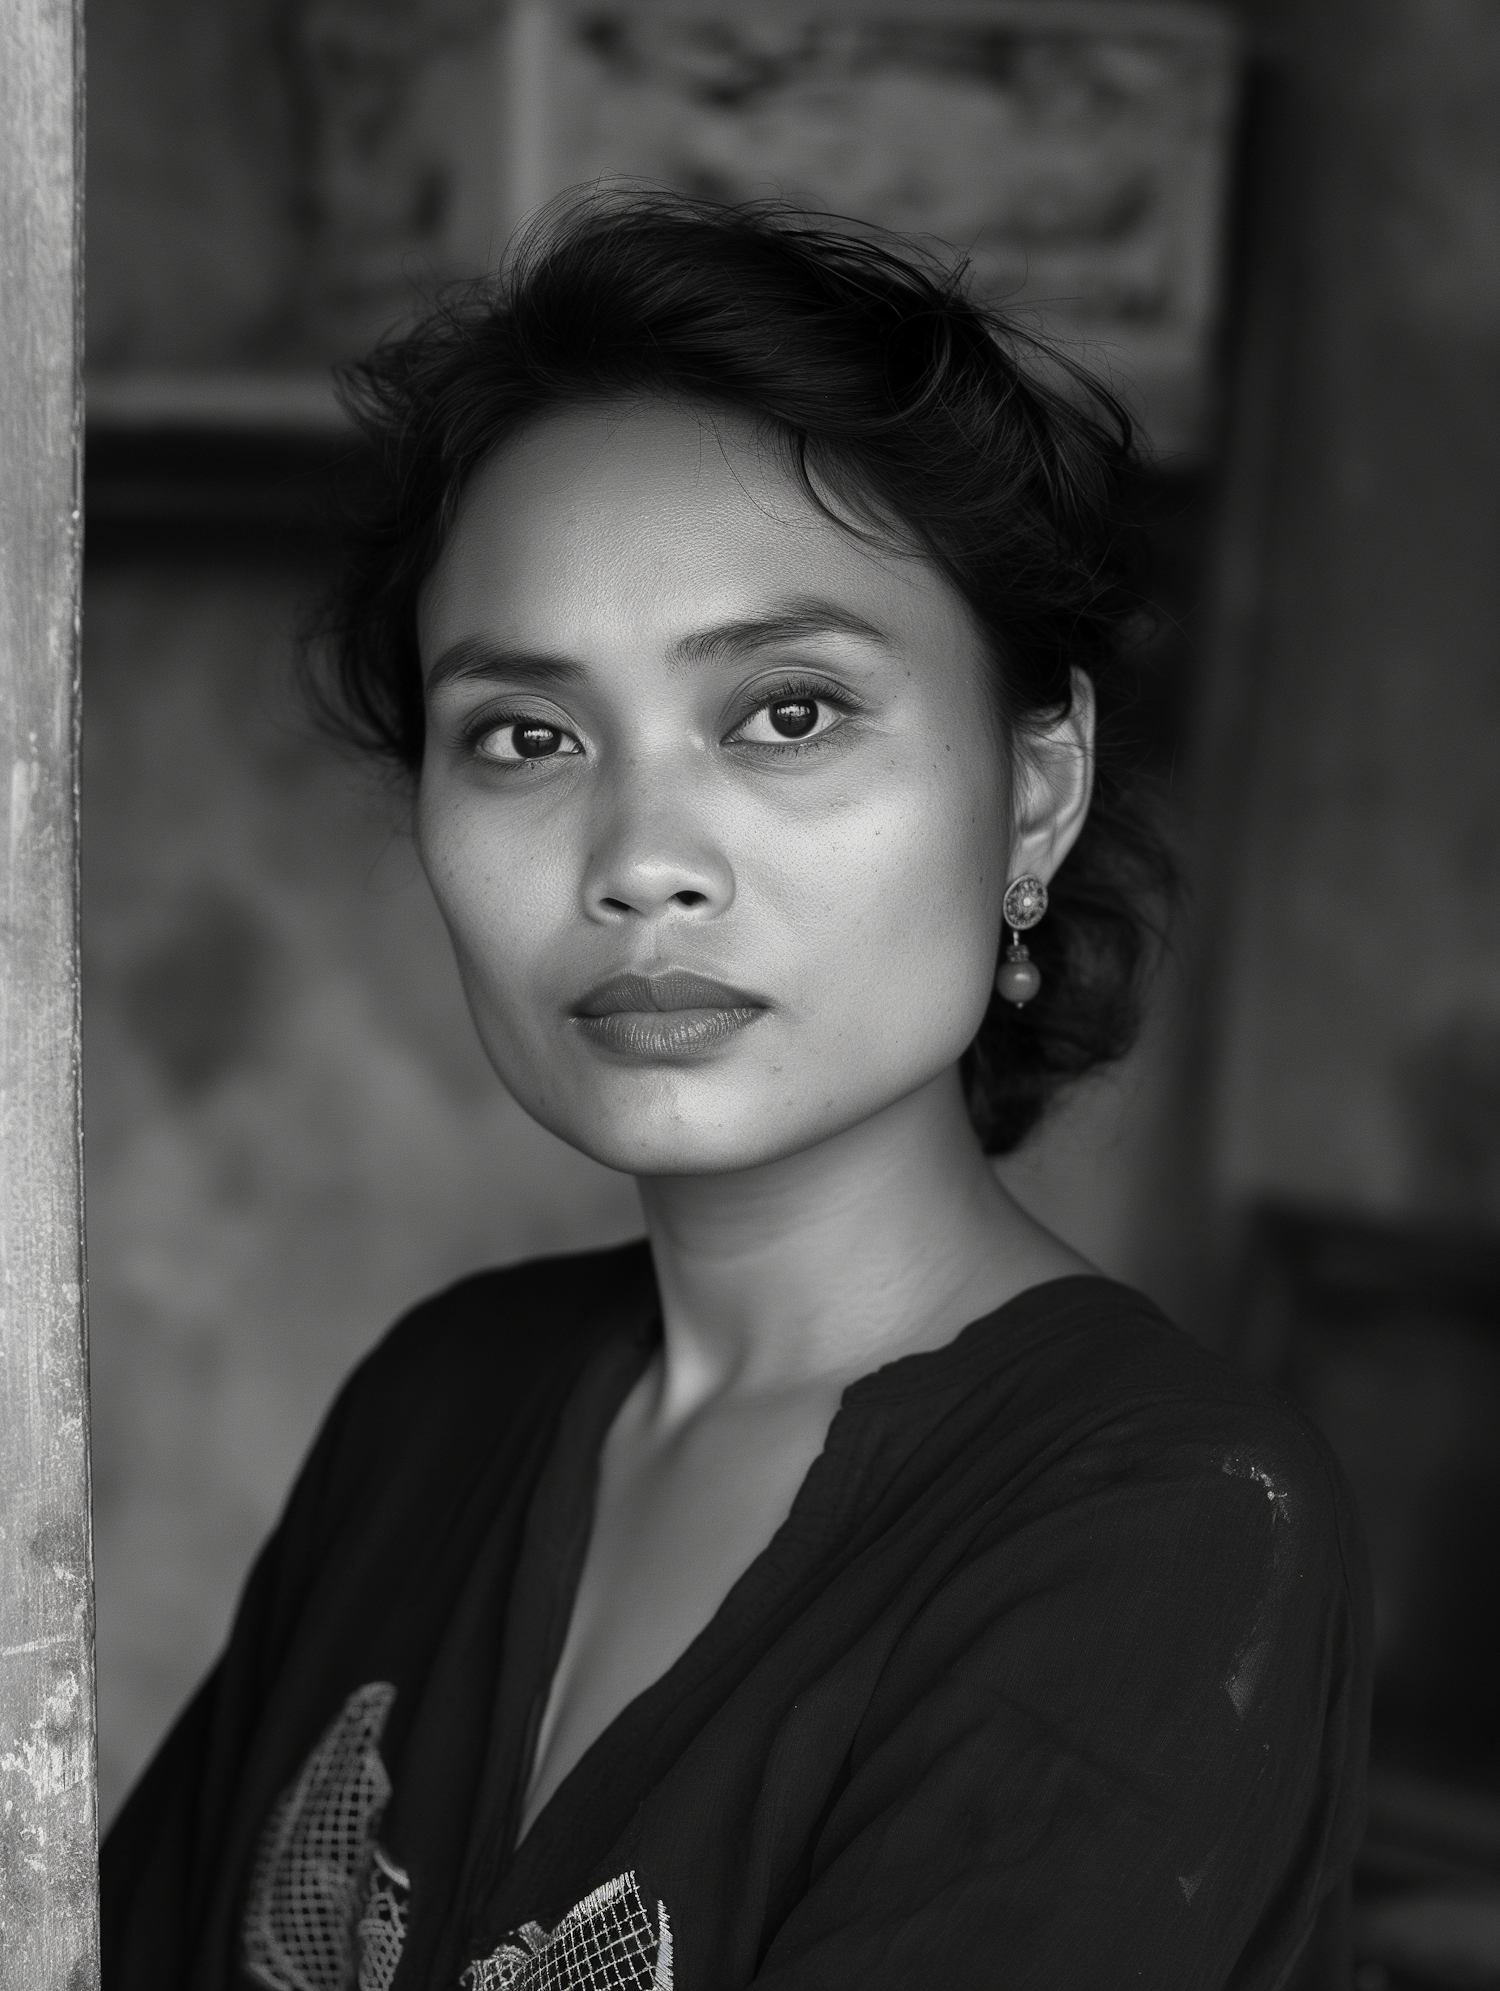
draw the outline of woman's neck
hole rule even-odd
[[[662,1297],[666,1354],[657,1414],[667,1424],[691,1417],[717,1396],[768,1394],[846,1382],[903,1354],[943,1345],[967,1323],[1042,1280],[1092,1268],[1027,1215],[997,1182],[968,1121],[957,1072],[953,1069],[874,1117],[812,1149],[748,1170],[713,1175],[645,1178],[639,1183]]]

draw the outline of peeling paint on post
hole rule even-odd
[[[7,829],[0,858],[0,1704],[0,1984],[4,1991],[88,1991],[98,1980],[93,1648],[79,1141],[76,740],[79,558],[79,283],[81,156],[81,30],[78,0],[6,0],[0,11],[0,785]]]

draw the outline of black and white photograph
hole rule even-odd
[[[1500,1991],[1500,16],[1489,0],[5,0],[0,13],[0,742],[8,787],[0,989],[0,1991]]]

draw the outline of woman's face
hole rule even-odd
[[[685,406],[650,404],[562,412],[533,426],[476,474],[421,603],[420,628],[429,728],[417,813],[423,861],[450,929],[476,1024],[500,1078],[536,1120],[601,1162],[642,1175],[745,1168],[805,1149],[877,1113],[951,1067],[976,1033],[990,998],[1012,839],[1010,783],[985,682],[987,662],[962,600],[927,561],[869,549],[818,512],[747,425]]]

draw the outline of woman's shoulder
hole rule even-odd
[[[649,1248],[644,1238],[601,1249],[543,1257],[472,1272],[414,1304],[399,1317],[361,1365],[374,1382],[402,1388],[439,1373],[446,1379],[463,1370],[516,1372],[518,1367],[547,1366],[570,1345],[585,1343],[614,1324],[631,1325],[655,1312],[655,1288]]]
[[[1273,1645],[1288,1695],[1321,1694],[1335,1672],[1357,1699],[1367,1683],[1371,1609],[1362,1537],[1351,1493],[1328,1442],[1295,1404],[1177,1328],[1144,1296],[1102,1278],[1069,1277],[1035,1289],[968,1330],[926,1436],[927,1590],[911,1646],[924,1665],[936,1640],[943,1654],[979,1653],[974,1690],[986,1693],[996,1668],[1054,1712],[1087,1707],[1101,1678],[1187,1705],[1202,1691],[1236,1718]]]
[[[1121,1431],[1133,1425],[1150,1426],[1156,1439],[1224,1429],[1286,1434],[1289,1442],[1325,1449],[1313,1425],[1285,1395],[1177,1325],[1144,1292],[1098,1274],[1062,1277],[1033,1287],[963,1333],[953,1351],[967,1366],[969,1383],[983,1383],[1003,1395],[1056,1403],[1092,1429]]]
[[[1129,1530],[1161,1524],[1170,1514],[1190,1511],[1228,1547],[1237,1539],[1261,1549],[1272,1530],[1321,1544],[1335,1563],[1363,1564],[1353,1500],[1338,1461],[1323,1434],[1288,1397],[1176,1326],[1145,1295],[1105,1277],[1074,1277],[1034,1289],[1015,1303],[1011,1334],[997,1333],[1002,1317],[989,1324],[985,1388],[995,1426],[1026,1425],[1032,1456],[1048,1460],[1041,1478],[1078,1496],[1088,1489],[1102,1497],[1093,1514]]]
[[[353,1454],[388,1460],[417,1441],[460,1448],[476,1442],[489,1449],[504,1441],[507,1425],[534,1417],[539,1400],[565,1393],[593,1348],[614,1333],[649,1333],[657,1307],[649,1249],[643,1239],[621,1245],[476,1271],[416,1303],[402,1314],[349,1376],[328,1416],[322,1439],[347,1459]]]

